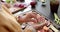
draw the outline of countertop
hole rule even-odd
[[[50,0],[46,0],[46,5],[47,6],[43,7],[41,1],[38,1],[37,5],[36,6],[36,10],[38,11],[46,17],[52,20],[54,19],[50,11]],[[58,15],[60,18],[60,5],[59,3]],[[59,1],[60,3],[60,0]]]
[[[54,21],[54,17],[50,10],[50,0],[46,0],[46,5],[47,6],[43,7],[41,2],[39,0],[36,6],[36,10],[44,16],[49,19],[53,21]],[[58,15],[60,19],[60,0],[58,0],[59,2],[59,6],[57,15]],[[53,22],[52,23],[53,25],[60,30],[60,26]]]

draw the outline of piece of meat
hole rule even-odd
[[[46,26],[45,26],[41,29],[37,31],[40,32],[54,32],[51,30]]]
[[[31,12],[33,11],[26,13],[27,17],[34,18],[36,18],[37,14],[36,12]]]
[[[19,4],[18,8],[19,7],[20,8],[24,8],[24,4]]]
[[[32,26],[33,25],[36,23],[32,22],[27,22],[27,24]]]
[[[53,32],[53,31],[49,29],[48,31],[43,30],[45,29],[41,29],[36,32]]]
[[[48,32],[49,30],[50,29],[46,26],[43,27],[43,28],[45,32]]]
[[[30,22],[32,22],[37,23],[37,19],[33,18],[31,18]]]
[[[17,19],[19,23],[23,23],[24,20],[21,18],[24,16],[18,16]]]
[[[45,18],[44,17],[39,15],[38,13],[37,16],[37,21],[40,22],[44,22],[45,20]]]
[[[37,14],[34,12],[30,12],[25,15],[23,16],[18,16],[18,22],[22,23],[27,22],[28,22],[32,19],[31,18],[35,18]],[[38,20],[34,19],[33,20],[33,22]]]
[[[43,29],[47,31],[50,29],[46,26],[44,26]]]
[[[35,24],[32,26],[36,29],[40,29],[44,27],[45,26],[47,26],[47,23],[45,22],[40,24]]]
[[[48,32],[53,32],[50,28]]]
[[[38,13],[37,15],[36,19],[37,17],[37,22],[40,23],[46,22],[47,26],[51,25],[50,24],[50,21],[47,21],[44,17],[39,15]]]
[[[42,29],[40,30],[36,31],[38,32],[46,32]]]

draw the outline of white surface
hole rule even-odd
[[[7,0],[2,0],[5,1]]]
[[[23,12],[19,11],[18,13],[14,14],[14,16],[18,16],[18,15],[22,14],[31,10],[31,6],[28,6]]]
[[[25,9],[24,9],[23,13],[22,11],[18,11],[20,12],[14,14],[14,16],[18,16],[18,15],[22,14],[31,10],[30,2],[32,2],[32,0],[25,0],[25,2],[21,4],[26,4],[26,6],[29,6]],[[18,2],[16,3],[20,4],[22,3]]]

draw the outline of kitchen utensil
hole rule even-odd
[[[57,14],[55,12],[54,14],[55,20],[54,21],[58,24],[60,25],[60,20]]]
[[[48,27],[51,29],[55,32],[59,32],[58,28],[57,30],[52,24]]]

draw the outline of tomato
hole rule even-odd
[[[24,4],[21,4],[17,7],[24,8]]]

